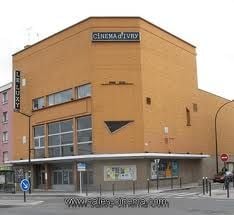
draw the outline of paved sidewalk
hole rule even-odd
[[[85,189],[82,194],[78,191],[78,192],[55,191],[51,190],[45,191],[40,190],[38,191],[34,191],[30,194],[27,193],[27,196],[32,197],[34,196],[39,197],[59,197],[78,196],[86,196],[86,194]],[[150,193],[157,193],[174,191],[179,190],[184,190],[193,188],[202,187],[196,183],[192,183],[183,185],[181,188],[178,185],[173,187],[171,190],[171,186],[167,187],[160,187],[157,191],[156,187],[152,188],[151,186],[150,191]],[[115,191],[114,194],[116,196],[123,196],[142,195],[147,195],[148,193],[148,189],[136,190],[134,195],[132,188],[131,190],[124,191],[124,190],[119,191]],[[8,197],[21,196],[23,195],[23,192],[19,191],[18,192],[14,194],[10,193],[0,193],[0,199],[4,197]],[[87,196],[91,197],[100,196],[100,192],[99,190],[95,191],[89,191]],[[101,196],[113,196],[113,192],[111,191],[101,191]]]
[[[209,192],[207,193],[204,194],[206,195],[200,194],[199,196],[201,197],[208,198],[221,199],[234,199],[234,189],[231,185],[230,183],[229,196],[229,198],[227,196],[227,190],[222,189],[222,187],[221,187],[218,189],[212,189],[211,192],[211,196],[209,196]]]

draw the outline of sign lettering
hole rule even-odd
[[[20,76],[20,71],[17,71],[17,69],[14,73],[14,109],[15,111],[19,111],[20,109],[20,79],[21,81]]]
[[[116,41],[123,41],[127,42],[128,41],[132,41],[139,42],[140,40],[140,32],[92,32],[92,40],[93,42],[102,41],[107,41],[111,42]]]

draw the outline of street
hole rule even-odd
[[[201,196],[200,188],[194,188],[194,189],[175,191],[153,194],[136,195],[136,197],[148,199],[149,198],[164,198],[168,200],[169,204],[169,208],[165,207],[165,208],[119,208],[116,207],[112,208],[70,208],[65,205],[63,197],[38,197],[34,196],[28,197],[28,201],[32,200],[35,201],[43,201],[43,203],[33,206],[13,207],[9,207],[5,206],[1,207],[1,215],[29,215],[33,214],[38,215],[48,214],[46,215],[55,214],[95,214],[117,214],[121,213],[128,214],[133,214],[135,215],[145,213],[150,214],[171,215],[169,214],[178,215],[185,215],[189,214],[198,215],[211,215],[209,214],[218,215],[223,214],[228,215],[232,215],[234,210],[233,199],[224,199],[206,198]],[[22,197],[18,196],[7,197],[1,196],[1,199],[3,199],[11,201],[12,199],[19,200],[23,201]]]

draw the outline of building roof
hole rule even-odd
[[[0,92],[2,92],[11,88],[12,86],[12,82],[9,83],[2,86],[0,86]]]
[[[193,47],[193,48],[197,48],[195,46],[188,42],[180,38],[158,26],[150,22],[143,18],[139,17],[135,17],[121,16],[122,17],[114,16],[92,16],[94,17],[89,17],[81,21],[66,28],[56,33],[51,35],[52,36],[46,37],[46,38],[35,43],[34,44],[25,46],[25,48],[13,54],[12,56],[16,55],[44,41],[61,33],[69,29],[74,27],[75,26],[85,22],[92,19],[139,19],[159,29],[172,36],[189,45]]]

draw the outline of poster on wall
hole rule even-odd
[[[117,181],[132,180],[136,180],[136,165],[122,165],[120,166],[104,166],[104,181]]]
[[[178,169],[179,169],[178,165],[178,161],[176,160],[172,160],[160,159],[159,163],[158,164],[155,162],[151,162],[151,179],[157,179],[157,177],[162,178],[169,178],[174,176],[178,176],[179,172]]]

